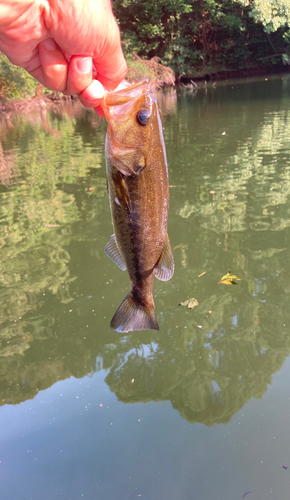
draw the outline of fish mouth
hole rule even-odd
[[[129,113],[133,110],[135,104],[137,99],[136,97],[127,97],[128,100],[115,105],[109,105],[106,110],[104,110],[105,115],[108,121],[112,119],[117,123],[122,122],[125,117]]]
[[[148,78],[134,85],[131,85],[127,82],[122,82],[116,90],[112,92],[106,92],[103,100],[101,106],[108,122],[112,118],[117,122],[121,121],[123,116],[132,110],[136,102],[140,97],[146,93],[152,97],[155,95],[151,93],[149,80]]]

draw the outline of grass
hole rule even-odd
[[[174,71],[170,68],[162,65],[159,58],[155,57],[149,60],[145,60],[140,58],[136,53],[133,53],[133,57],[131,60],[127,61],[128,65],[128,72],[126,78],[129,82],[136,82],[148,77],[156,88],[159,88],[165,86],[171,86],[175,84],[175,75]]]
[[[35,94],[35,92],[38,82],[31,76],[22,68],[15,66],[11,63],[9,61],[6,56],[0,53],[0,101],[6,101],[18,99],[23,99],[30,96]]]

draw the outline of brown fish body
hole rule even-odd
[[[108,130],[106,140],[106,156],[108,189],[114,230],[114,234],[104,250],[123,270],[127,269],[131,285],[131,289],[112,319],[111,327],[121,332],[148,329],[159,329],[156,317],[153,296],[154,277],[163,280],[171,279],[174,270],[173,257],[167,233],[167,223],[169,203],[168,172],[160,115],[156,100],[150,89],[149,83],[145,81],[138,85],[130,87],[121,91],[108,94],[103,108],[108,122]]]

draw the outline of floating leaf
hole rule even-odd
[[[192,309],[200,304],[198,302],[195,298],[190,298],[192,299],[189,299],[184,302],[180,302],[179,305],[187,307],[190,309]]]
[[[232,274],[230,270],[226,275],[222,277],[218,284],[222,284],[231,285],[237,284],[237,281],[240,281],[240,278],[239,278],[235,275]]]

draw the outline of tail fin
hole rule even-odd
[[[152,329],[153,330],[159,330],[159,326],[156,317],[154,304],[150,307],[146,307],[139,304],[134,299],[130,291],[126,296],[113,317],[110,324],[111,328],[121,333],[125,333],[131,331],[136,331]]]

